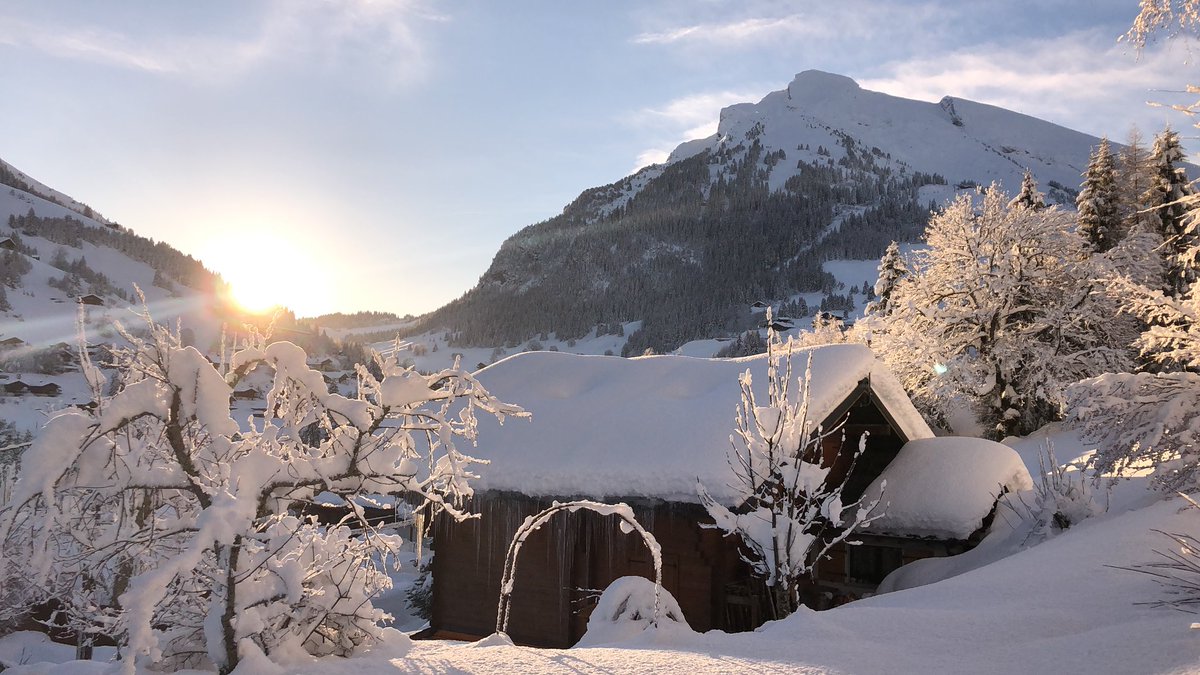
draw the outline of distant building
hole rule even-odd
[[[100,296],[93,294],[87,294],[82,296],[78,297],[78,303],[91,306],[104,306],[104,300]]]
[[[17,246],[14,240],[8,237],[0,239],[0,250],[17,251]]]
[[[15,381],[6,383],[0,387],[6,394],[15,395],[23,395],[27,394],[41,396],[59,396],[62,392],[60,385],[56,383],[48,381],[41,383],[29,383],[22,380]]]

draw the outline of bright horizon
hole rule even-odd
[[[1170,101],[1187,77],[1184,45],[1154,45],[1139,59],[1117,41],[1138,9],[1135,0],[1091,2],[864,2],[847,9],[768,2],[618,2],[593,7],[534,1],[511,6],[476,1],[452,4],[395,0],[219,2],[201,5],[139,1],[104,7],[80,1],[53,3],[17,0],[0,8],[0,71],[10,94],[0,112],[0,157],[47,185],[80,199],[118,223],[198,257],[237,288],[264,303],[274,295],[302,316],[363,310],[423,313],[457,297],[474,285],[503,241],[524,226],[552,217],[584,189],[610,183],[664,156],[680,142],[712,133],[723,105],[757,101],[805,69],[819,69],[851,76],[865,88],[932,102],[949,95],[997,105],[1120,142],[1134,124],[1149,138],[1169,122],[1197,147],[1188,118],[1145,101]]]

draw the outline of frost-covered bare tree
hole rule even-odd
[[[11,500],[0,514],[0,548],[5,568],[19,567],[36,581],[36,593],[63,601],[79,629],[107,634],[118,641],[127,673],[143,662],[173,668],[206,665],[226,674],[251,655],[279,659],[290,653],[346,654],[378,635],[385,615],[371,599],[390,585],[385,566],[395,564],[399,538],[371,527],[358,504],[364,496],[401,492],[458,517],[467,517],[454,505],[469,493],[475,460],[457,448],[458,442],[475,440],[477,411],[503,417],[525,413],[492,397],[468,372],[456,367],[427,377],[385,362],[381,379],[359,366],[360,397],[352,399],[328,393],[321,374],[308,367],[302,349],[285,341],[242,348],[221,368],[148,318],[145,332],[120,331],[129,346],[115,351],[116,394],[105,397],[105,376],[84,359],[84,370],[95,391],[93,409],[73,409],[50,420],[29,449]],[[260,418],[238,423],[231,408],[231,393],[239,380],[254,371],[267,372],[272,383]],[[341,524],[328,528],[288,510],[323,490],[341,496],[353,511]]]
[[[1082,238],[1073,233],[1073,216],[1055,208],[1036,209],[1009,202],[995,185],[982,193],[977,207],[971,195],[963,195],[930,220],[925,236],[928,246],[909,257],[910,273],[895,286],[888,319],[875,325],[872,346],[897,373],[914,399],[931,416],[967,432],[962,421],[964,408],[972,411],[981,428],[972,430],[992,437],[1028,433],[1058,417],[1064,387],[1080,379],[1129,366],[1131,355],[1127,346],[1135,335],[1123,322],[1112,320],[1117,308],[1095,280],[1095,269]]]
[[[732,510],[717,502],[701,483],[698,487],[699,496],[718,529],[740,538],[745,547],[744,558],[770,590],[772,618],[783,618],[799,608],[801,581],[835,544],[848,538],[859,526],[870,520],[879,500],[865,506],[841,503],[843,491],[854,461],[865,449],[866,435],[847,448],[842,429],[822,429],[819,420],[809,419],[810,360],[799,378],[793,372],[793,340],[783,344],[774,330],[768,331],[767,370],[768,399],[762,402],[755,394],[749,369],[739,377],[742,395],[738,408],[729,461],[732,471],[732,485],[740,496],[740,507]],[[831,475],[835,462],[826,462],[824,445],[833,439],[842,443],[837,456],[847,455],[851,469],[841,476]]]
[[[1122,39],[1127,40],[1140,50],[1155,39],[1158,35],[1165,34],[1168,40],[1185,35],[1197,36],[1200,32],[1200,0],[1140,0],[1138,14],[1133,21],[1130,29]],[[1172,108],[1193,116],[1200,113],[1200,102],[1182,105],[1171,105]],[[1186,91],[1191,94],[1200,94],[1200,86],[1193,84],[1186,84]]]

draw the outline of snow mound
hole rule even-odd
[[[466,646],[469,648],[511,647],[515,645],[511,638],[505,633],[498,632]]]
[[[587,631],[575,647],[583,648],[625,641],[641,634],[650,627],[654,618],[655,596],[655,584],[646,578],[638,576],[625,576],[614,580],[603,592],[588,621]],[[660,590],[658,598],[658,630],[670,633],[693,633],[675,598],[665,588]]]
[[[695,502],[698,478],[720,502],[733,505],[739,496],[729,485],[728,448],[740,397],[739,374],[751,370],[757,394],[766,400],[766,355],[728,360],[662,356],[627,359],[543,351],[518,354],[479,371],[475,376],[495,397],[516,403],[532,413],[532,420],[499,425],[492,419],[479,419],[479,446],[470,454],[494,462],[482,471],[476,489],[514,490],[532,496],[577,496],[597,499],[639,497]],[[798,350],[793,357],[795,374],[803,374],[808,355],[813,358],[809,418],[823,421],[867,378],[908,439],[933,436],[892,375],[862,345],[840,344]]]
[[[979,529],[1003,492],[1032,489],[1032,479],[1019,454],[1010,447],[995,442],[976,438],[944,437],[914,440],[904,445],[897,456],[865,492],[863,502],[869,503],[883,495],[880,505],[883,515],[865,527],[867,532],[959,539],[966,539]]]

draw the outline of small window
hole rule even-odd
[[[903,564],[901,549],[892,547],[862,544],[847,547],[847,576],[851,582],[866,583],[877,585],[889,574]]]

